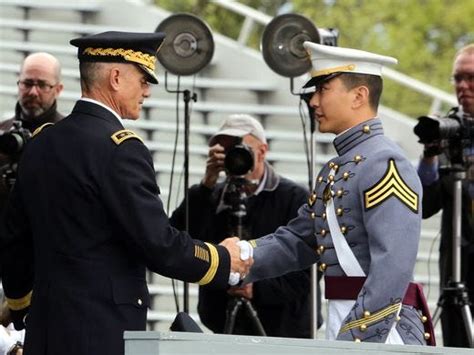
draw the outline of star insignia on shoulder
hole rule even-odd
[[[112,141],[113,140],[116,145],[119,145],[128,139],[137,139],[143,143],[144,143],[142,139],[134,132],[130,130],[124,129],[125,130],[120,130],[114,133],[111,137]]]

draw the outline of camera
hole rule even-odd
[[[31,137],[30,131],[22,127],[21,122],[19,121],[13,121],[13,128],[0,134],[0,154],[6,158],[2,158],[2,166],[0,166],[0,175],[4,186],[10,191],[13,186],[15,181],[16,181],[18,161],[25,146]]]
[[[231,214],[231,225],[233,234],[241,238],[244,236],[244,220],[246,216],[246,203],[249,191],[255,182],[244,177],[254,168],[254,154],[250,147],[242,143],[241,138],[238,138],[225,152],[224,166],[227,176],[227,186],[223,197],[224,203],[230,206]]]
[[[457,108],[453,108],[446,117],[424,116],[418,117],[418,123],[414,128],[414,132],[419,138],[419,142],[428,146],[424,155],[433,156],[444,152],[452,165],[465,166],[467,160],[463,153],[466,149],[470,148],[474,140],[474,118],[463,115],[462,111]]]
[[[31,137],[30,131],[26,129],[21,127],[21,121],[15,121],[13,125],[13,129],[9,131],[4,132],[0,136],[0,153],[9,156],[13,158],[19,156],[23,150],[26,144]]]
[[[241,141],[229,148],[226,152],[224,163],[224,167],[226,171],[229,176],[241,176],[245,175],[253,169],[254,165],[254,156],[253,152],[250,147],[244,144]]]

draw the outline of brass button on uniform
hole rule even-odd
[[[321,265],[320,263],[319,270],[323,272],[326,270],[327,266],[325,263],[322,263]]]
[[[323,180],[323,177],[321,176],[319,176],[317,180],[320,184]]]
[[[370,133],[370,126],[368,125],[364,125],[363,128],[363,132],[367,134]]]
[[[360,327],[360,331],[363,332],[365,332],[367,329],[367,325],[366,324],[362,324]]]
[[[143,302],[140,298],[138,298],[137,303],[137,304],[141,306]]]
[[[341,232],[342,234],[346,234],[347,230],[347,227],[346,226],[342,226],[341,228]]]
[[[320,233],[322,237],[325,237],[327,233],[328,232],[324,229],[321,229]]]
[[[311,212],[310,217],[311,219],[315,219],[316,217],[316,216],[315,212]]]
[[[338,172],[339,168],[339,165],[335,164],[333,167],[334,171],[337,172]]]
[[[349,176],[350,176],[348,172],[344,172],[343,174],[343,178],[346,182],[348,180]]]
[[[326,248],[322,245],[320,245],[317,250],[317,254],[320,255],[322,255],[324,253],[325,249]]]
[[[333,182],[334,180],[334,175],[329,175],[328,177],[328,181]]]
[[[425,340],[429,340],[431,336],[430,333],[426,333],[428,332],[424,333],[424,336]]]
[[[324,212],[321,217],[322,217],[323,220],[326,220],[326,216],[327,217],[325,212]]]
[[[355,337],[354,342],[359,343],[361,342],[361,339],[357,338],[356,339]]]
[[[343,214],[343,209],[342,208],[338,208],[336,209],[336,213],[338,216],[342,216]]]
[[[421,319],[422,323],[426,323],[428,319],[426,316],[422,316]]]
[[[344,189],[339,189],[338,191],[337,189],[336,196],[338,197],[342,197],[344,191],[342,190]]]
[[[330,166],[328,167],[332,169],[335,165],[335,163],[333,162],[329,162],[328,166]]]
[[[364,314],[364,318],[366,318],[370,316],[371,315],[370,311],[364,311],[363,316]]]
[[[357,164],[358,163],[362,161],[362,157],[360,155],[356,155],[354,158],[354,160]]]

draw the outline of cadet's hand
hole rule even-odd
[[[217,144],[209,148],[208,158],[206,162],[206,170],[205,175],[202,181],[203,185],[209,188],[213,188],[217,181],[220,171],[223,171],[224,167],[224,162],[225,156],[224,151],[224,147],[218,144]]]
[[[231,259],[231,275],[235,273],[241,276],[239,279],[243,279],[248,273],[252,264],[253,264],[253,259],[251,255],[244,256],[241,251],[247,252],[248,255],[248,250],[242,248],[237,244],[240,240],[236,237],[231,237],[233,238],[228,238],[222,241],[220,245],[224,246],[229,252]],[[235,283],[231,283],[231,285],[235,285],[239,280]]]
[[[253,283],[249,283],[241,287],[232,287],[227,291],[229,295],[233,296],[242,297],[243,297],[250,300],[253,298]]]

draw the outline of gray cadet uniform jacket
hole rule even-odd
[[[372,119],[354,127],[335,138],[334,143],[338,156],[325,165],[317,178],[315,192],[306,204],[301,207],[296,218],[274,233],[253,241],[255,263],[245,282],[279,275],[292,271],[306,268],[314,263],[319,263],[319,269],[325,273],[327,299],[355,299],[355,305],[342,322],[337,339],[342,340],[366,341],[384,343],[395,322],[397,330],[405,344],[426,344],[426,339],[434,337],[428,328],[430,317],[420,288],[413,284],[409,287],[415,264],[420,234],[422,188],[416,171],[397,146],[384,135],[380,119]],[[367,277],[349,277],[341,268],[328,225],[325,206],[332,191],[338,226],[360,266]],[[404,300],[409,294],[412,302],[408,306]]]

